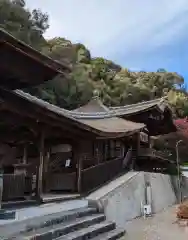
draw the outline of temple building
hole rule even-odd
[[[85,105],[73,111],[65,110],[33,96],[23,91],[24,88],[35,86],[55,78],[60,74],[65,77],[71,71],[70,67],[53,60],[45,56],[16,39],[4,31],[0,29],[0,48],[2,63],[0,67],[0,168],[3,175],[3,186],[2,195],[3,201],[31,198],[40,199],[46,194],[53,193],[87,193],[112,180],[119,175],[131,170],[153,171],[167,173],[169,169],[173,168],[174,164],[169,161],[167,156],[152,149],[151,136],[164,134],[177,130],[173,124],[171,111],[164,99],[159,99],[121,107],[111,108],[105,107],[97,96]]]

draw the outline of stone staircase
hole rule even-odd
[[[103,213],[99,213],[95,208],[82,208],[73,210],[60,212],[48,215],[26,220],[20,223],[15,223],[11,224],[4,228],[0,232],[0,239],[13,240],[50,240],[54,239],[59,240],[84,240],[88,239],[99,240],[112,240],[119,239],[124,236],[126,230],[116,228],[115,223],[107,221],[105,216]]]

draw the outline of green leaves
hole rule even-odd
[[[40,10],[36,9],[31,12],[25,8],[25,1],[23,0],[13,0],[15,1],[7,0],[1,0],[0,3],[0,26],[12,34],[16,37],[30,45],[38,49],[44,42],[45,41],[42,35],[48,28],[49,27],[48,22],[48,15],[44,13],[43,14]]]
[[[61,107],[72,109],[84,104],[92,97],[93,91],[95,88],[106,105],[124,105],[167,96],[175,114],[178,116],[184,116],[188,114],[188,97],[186,89],[183,85],[184,81],[183,77],[178,74],[173,72],[169,72],[162,68],[154,72],[134,72],[122,67],[110,60],[105,59],[101,57],[92,58],[89,50],[82,43],[74,43],[62,37],[56,37],[47,41],[44,39],[43,35],[49,26],[48,19],[48,14],[44,13],[39,9],[35,9],[31,12],[26,8],[24,0],[0,0],[0,26],[18,38],[56,60],[69,64],[72,68],[71,74],[65,79],[61,76],[54,81],[49,82],[39,87],[28,89],[31,93]]]

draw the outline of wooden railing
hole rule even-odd
[[[120,159],[110,160],[108,161],[86,169],[82,170],[81,177],[81,191],[83,192],[87,192],[92,190],[102,185],[112,179],[119,174],[124,171],[123,166],[123,158],[118,158]]]
[[[3,199],[4,201],[18,199],[24,198],[25,186],[25,175],[23,174],[4,174],[3,177]]]
[[[158,151],[154,149],[150,148],[140,148],[138,152],[138,156],[142,156],[155,157],[163,159],[168,159],[168,158],[167,154],[163,153],[162,151]]]
[[[73,173],[51,173],[48,178],[46,184],[47,191],[76,191],[76,172],[71,172]]]

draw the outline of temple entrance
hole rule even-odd
[[[73,150],[72,145],[68,144],[62,144],[51,147],[49,154],[49,160],[47,164],[48,164],[45,175],[44,176],[44,183],[45,187],[44,188],[45,193],[69,193],[76,192],[76,165],[73,158]]]

